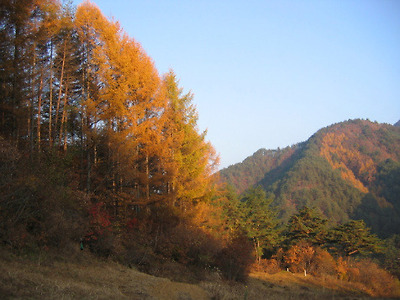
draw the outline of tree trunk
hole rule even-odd
[[[68,86],[67,84],[65,88],[64,101],[63,108],[62,117],[60,125],[59,139],[59,143],[60,147],[62,143],[63,131],[66,137],[66,129],[64,129],[67,117],[67,111],[66,113],[68,102],[67,104],[68,98]],[[64,145],[64,148],[66,148],[66,145]]]
[[[30,158],[33,159],[34,145],[34,101],[35,97],[34,92],[34,84],[35,86],[34,80],[34,76],[36,65],[36,54],[35,50],[36,46],[36,42],[33,45],[33,54],[32,69],[30,77],[31,87],[31,100],[29,106],[29,112],[28,129],[30,145]]]
[[[91,159],[89,146],[87,144],[87,176],[86,189],[88,194],[90,193],[91,185]]]
[[[87,133],[86,136],[86,142],[87,160],[87,185],[86,183],[87,192],[89,195],[91,188],[91,169],[92,171],[91,156],[90,154],[91,150],[91,142],[89,139],[89,137]],[[86,116],[86,127],[89,128],[90,124],[89,116],[87,114]]]
[[[57,128],[58,118],[60,106],[61,98],[62,94],[62,90],[64,71],[65,66],[66,50],[66,41],[65,39],[64,44],[63,56],[61,72],[60,76],[59,85],[59,93],[57,103],[55,121],[55,131]]]
[[[50,43],[50,74],[49,93],[49,134],[48,132],[49,140],[49,147],[52,147],[52,141],[53,143],[52,134],[52,115],[53,95],[53,43],[51,38]]]
[[[146,202],[149,203],[150,201],[150,196],[149,179],[150,181],[149,174],[149,158],[147,153],[146,152],[145,160],[145,164],[146,180],[146,184],[145,182],[146,188],[145,192],[146,194]]]
[[[253,238],[254,245],[256,256],[256,260],[258,264],[259,266],[261,262],[261,257],[259,253],[260,246],[259,241],[257,238]]]
[[[37,141],[38,151],[40,154],[41,148],[41,113],[42,99],[43,81],[43,68],[42,68],[40,77],[40,81],[38,93],[38,107],[37,126]]]

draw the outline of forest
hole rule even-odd
[[[291,214],[304,205],[317,207],[333,224],[346,222],[352,219],[363,219],[373,232],[384,238],[389,237],[394,234],[399,234],[400,220],[399,194],[400,128],[396,126],[371,122],[367,120],[350,120],[321,129],[306,141],[283,149],[273,150],[260,149],[241,163],[229,167],[220,171],[221,179],[225,182],[231,184],[238,193],[242,193],[248,188],[255,185],[261,185],[273,200],[273,206],[277,208],[281,219],[287,221]]]
[[[98,258],[109,259],[150,274],[166,276],[167,262],[175,262],[192,273],[191,277],[201,281],[205,273],[216,272],[227,280],[245,282],[251,272],[279,273],[283,271],[319,277],[329,276],[336,280],[355,284],[366,296],[400,296],[400,237],[390,226],[388,235],[376,235],[384,230],[362,217],[364,210],[328,221],[337,211],[332,208],[338,206],[340,193],[333,193],[325,199],[326,209],[320,209],[312,198],[295,204],[291,199],[275,192],[289,186],[282,170],[291,170],[296,157],[306,159],[304,144],[277,150],[262,151],[262,156],[274,158],[260,165],[255,179],[248,175],[240,174],[240,187],[224,179],[223,171],[217,172],[218,156],[197,125],[198,117],[191,92],[185,93],[174,70],[160,76],[153,62],[140,45],[121,28],[118,22],[105,17],[93,2],[85,1],[76,7],[56,0],[2,0],[0,4],[0,232],[1,248],[18,255],[45,256],[53,252],[60,252],[67,257],[77,251],[88,251]],[[318,140],[323,139],[319,160],[324,167],[331,166],[336,169],[332,181],[348,186],[337,178],[347,178],[355,189],[349,197],[361,202],[359,191],[384,205],[393,204],[398,210],[394,172],[398,172],[398,159],[389,161],[386,153],[399,152],[386,130],[385,151],[378,165],[372,160],[360,166],[352,153],[333,145],[345,142],[343,135],[317,135]],[[395,220],[388,225],[399,224],[398,215],[391,215]],[[354,168],[358,170],[359,180],[351,175]],[[276,202],[282,200],[287,209],[281,209]],[[373,150],[364,147],[360,153],[369,153]],[[346,159],[345,165],[340,165],[338,157]],[[269,177],[265,177],[265,169],[272,170]],[[304,182],[304,178],[297,178],[296,183]],[[301,200],[302,194],[293,194]]]

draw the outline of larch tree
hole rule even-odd
[[[99,127],[100,121],[99,114],[101,113],[99,96],[100,90],[104,84],[100,79],[97,73],[100,67],[96,55],[96,51],[99,51],[104,45],[99,29],[108,26],[103,22],[106,20],[97,7],[89,1],[85,1],[78,6],[75,15],[75,20],[74,24],[80,43],[80,71],[81,76],[80,81],[81,88],[80,103],[80,121],[81,131],[80,136],[82,157],[81,158],[81,166],[85,174],[86,182],[85,187],[87,194],[91,193],[93,189],[92,185],[93,167],[96,161],[96,150],[99,139]]]
[[[173,71],[171,71],[164,76],[164,82],[167,91],[168,105],[169,126],[166,131],[171,138],[171,154],[174,164],[174,171],[169,184],[171,185],[169,189],[174,195],[173,206],[179,207],[184,211],[189,208],[198,201],[206,198],[209,191],[212,180],[212,174],[218,162],[218,157],[210,143],[205,140],[206,132],[199,133],[197,126],[197,120],[198,118],[196,109],[192,102],[193,98],[193,93],[183,94],[183,89],[178,86],[178,81]]]
[[[51,63],[53,67],[50,79],[52,83],[49,93],[49,144],[58,146],[60,150],[66,151],[68,138],[70,136],[70,143],[75,142],[73,138],[77,129],[67,125],[77,122],[78,113],[70,114],[74,111],[79,110],[82,85],[82,81],[80,77],[81,63],[79,52],[81,47],[74,24],[74,17],[72,8],[65,4],[60,12],[58,22],[57,33],[50,42],[54,49],[51,49],[55,56]]]
[[[0,80],[1,78],[0,93],[1,131],[6,137],[10,137],[17,143],[28,135],[31,127],[29,113],[29,107],[34,96],[32,89],[33,68],[32,64],[34,53],[32,45],[34,40],[32,25],[33,14],[35,7],[35,2],[26,0],[21,1],[13,0],[11,1],[5,0],[0,1],[0,24],[1,28],[0,39]]]
[[[111,21],[104,17],[96,6],[87,1],[78,7],[76,19],[79,34],[86,50],[85,61],[87,65],[84,72],[88,86],[90,86],[90,73],[96,76],[97,84],[95,91],[91,92],[90,88],[84,87],[85,97],[84,103],[86,118],[93,121],[91,137],[86,138],[91,141],[91,150],[88,154],[87,190],[91,191],[92,171],[92,165],[97,164],[97,169],[102,169],[103,178],[96,188],[104,188],[113,194],[115,214],[119,214],[117,208],[121,206],[126,207],[130,205],[147,205],[162,200],[163,189],[160,180],[164,171],[162,167],[163,153],[163,126],[161,121],[166,105],[166,100],[160,79],[152,61],[137,42],[127,36],[121,29],[118,23]],[[97,151],[97,146],[101,138],[106,144],[101,151]],[[103,162],[98,165],[99,159]],[[104,156],[94,158],[99,155]]]
[[[37,5],[33,13],[32,26],[34,38],[32,45],[33,50],[32,67],[32,73],[37,80],[32,80],[32,86],[33,96],[30,108],[31,124],[30,136],[32,142],[34,133],[33,129],[36,124],[36,146],[39,153],[43,147],[43,141],[49,139],[47,132],[48,126],[42,128],[42,124],[47,124],[49,116],[47,114],[49,103],[51,86],[50,86],[53,69],[52,63],[54,56],[52,50],[52,40],[58,31],[59,25],[59,16],[62,14],[60,1],[50,0],[35,1]],[[33,122],[34,116],[36,117],[36,122]]]

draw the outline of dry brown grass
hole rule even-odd
[[[217,273],[207,276],[206,280],[196,284],[174,282],[169,279],[157,277],[142,273],[111,261],[99,260],[85,251],[72,253],[70,261],[65,260],[65,255],[54,256],[50,258],[48,254],[44,255],[37,255],[34,259],[15,255],[0,249],[0,299],[7,299],[213,299],[217,300],[222,299],[321,299],[325,298],[334,299],[365,299],[369,298],[368,292],[362,284],[354,284],[329,277],[320,278],[282,271],[275,274],[257,273],[252,273],[246,284],[226,281]]]
[[[151,276],[109,261],[100,261],[85,252],[78,262],[52,261],[35,261],[19,258],[8,254],[0,260],[0,299],[7,299],[208,299],[205,291],[198,286],[189,284],[172,282],[168,279]]]

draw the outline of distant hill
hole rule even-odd
[[[274,199],[273,203],[279,211],[282,220],[286,220],[292,214],[305,205],[317,207],[333,223],[340,223],[352,219],[364,219],[368,226],[381,236],[386,236],[396,233],[400,233],[400,127],[384,124],[379,124],[364,120],[350,120],[321,129],[305,142],[287,148],[275,150],[260,149],[241,163],[233,165],[220,171],[221,179],[233,185],[240,194],[253,185],[261,185],[269,194]]]
[[[400,120],[398,121],[394,124],[394,126],[399,127],[400,127]]]

